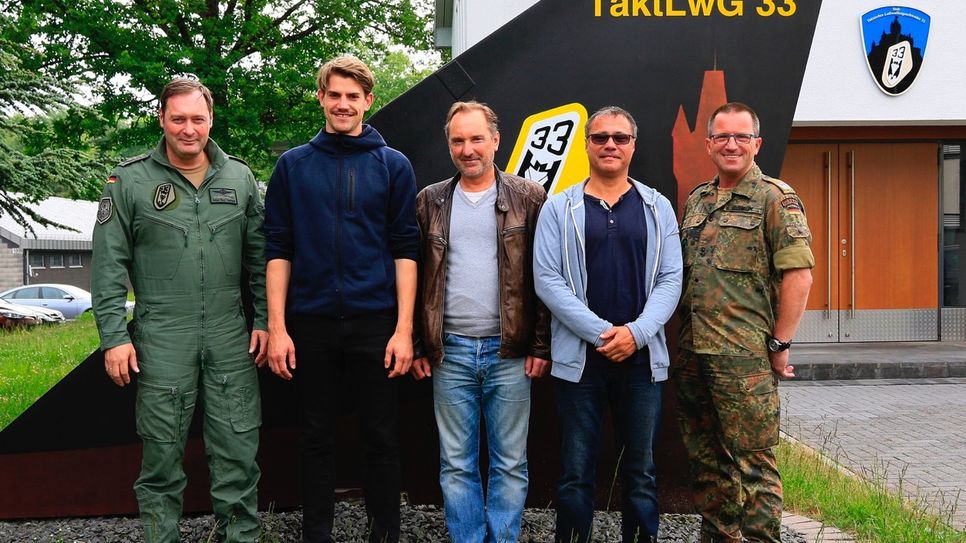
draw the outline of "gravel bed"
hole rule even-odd
[[[140,525],[136,518],[116,517],[0,522],[0,543],[134,543],[143,541]],[[416,505],[403,505],[401,543],[442,543],[448,541],[442,510],[438,506]],[[336,506],[335,540],[346,543],[365,542],[366,512],[361,502],[338,502]],[[261,513],[265,533],[263,543],[300,542],[301,512],[292,512]],[[695,515],[666,514],[661,517],[659,541],[663,543],[689,543],[697,541],[700,519]],[[555,513],[553,509],[529,509],[525,512],[520,541],[524,543],[543,543],[552,541]],[[182,542],[213,542],[213,518],[209,515],[184,518],[181,523]],[[597,512],[595,516],[595,543],[620,542],[620,513]],[[800,534],[783,526],[782,543],[807,543]]]

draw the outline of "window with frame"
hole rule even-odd
[[[48,255],[48,262],[50,268],[61,268],[65,267],[64,264],[64,254],[55,254]]]
[[[61,289],[47,286],[41,288],[42,299],[55,300],[63,300],[69,293]]]
[[[27,287],[21,289],[14,292],[12,297],[15,299],[40,299],[41,297],[40,287]]]
[[[73,268],[78,268],[82,267],[82,254],[68,254],[68,267]]]
[[[29,255],[29,259],[28,263],[31,268],[45,268],[45,261],[44,254],[42,253],[31,252]]]
[[[966,196],[964,180],[966,176],[966,168],[962,168],[962,144],[945,144],[943,148],[942,177],[943,205],[943,307],[966,307],[966,273],[966,268],[962,264],[966,259]]]

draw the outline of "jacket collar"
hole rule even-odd
[[[204,151],[207,156],[212,169],[217,170],[221,169],[228,160],[228,156],[216,143],[213,139],[209,138]],[[167,155],[166,144],[164,137],[162,137],[159,143],[151,153],[150,155],[153,160],[165,167],[177,170],[170,162]]]
[[[638,192],[646,205],[653,205],[656,203],[658,194],[656,190],[630,177],[627,177],[631,184]],[[579,203],[583,201],[584,193],[584,188],[590,177],[564,190],[564,194],[566,194],[571,206],[575,206]]]
[[[761,179],[762,175],[761,168],[754,162],[752,166],[749,170],[735,186],[731,190],[733,194],[737,194],[750,199],[755,193],[757,182]],[[704,187],[701,192],[703,196],[719,189],[719,176],[716,175],[713,180]]]
[[[508,211],[509,207],[507,203],[505,181],[503,177],[503,172],[494,165],[495,172],[496,198],[496,202],[495,206],[497,210],[504,213]],[[461,178],[461,174],[457,173],[449,181],[445,188],[434,201],[437,206],[443,207],[453,196]]]
[[[310,142],[311,145],[331,155],[341,155],[362,152],[386,146],[386,142],[378,131],[370,125],[363,124],[361,133],[356,136],[326,132],[323,127]]]

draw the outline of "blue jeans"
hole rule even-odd
[[[530,379],[526,376],[523,359],[500,359],[498,354],[500,346],[500,336],[476,338],[445,334],[442,363],[433,370],[434,405],[440,444],[440,480],[444,501],[445,518],[451,539],[456,543],[515,542],[519,535],[528,486],[528,473],[526,451],[530,409]],[[485,421],[489,458],[489,468],[485,503],[479,465],[481,412]]]
[[[590,541],[596,493],[595,480],[605,411],[609,404],[616,436],[622,494],[622,540],[626,543],[649,541],[648,536],[657,536],[659,518],[653,447],[661,410],[661,384],[651,382],[649,367],[641,364],[588,361],[580,381],[576,383],[555,379],[556,404],[561,433],[562,475],[558,482],[557,501],[556,541],[569,543]]]

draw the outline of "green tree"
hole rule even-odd
[[[212,137],[228,151],[249,160],[258,176],[264,179],[274,164],[273,143],[303,143],[317,131],[322,117],[314,97],[314,73],[323,61],[340,53],[352,53],[378,65],[400,46],[410,51],[431,50],[430,0],[279,0],[0,0],[0,6],[16,16],[19,40],[38,40],[46,58],[32,67],[90,90],[96,109],[109,126],[126,126],[111,133],[106,144],[116,149],[144,149],[157,142],[156,97],[165,83],[175,74],[194,73],[212,90],[216,101]]]
[[[47,116],[65,112],[73,104],[71,96],[73,90],[69,85],[24,67],[24,59],[38,56],[38,52],[9,38],[10,20],[6,15],[0,15],[0,214],[6,213],[31,231],[28,218],[45,225],[63,226],[33,212],[27,205],[54,195],[90,199],[98,181],[106,176],[105,160],[77,148],[46,146],[35,149],[26,148],[24,141],[40,133]]]

